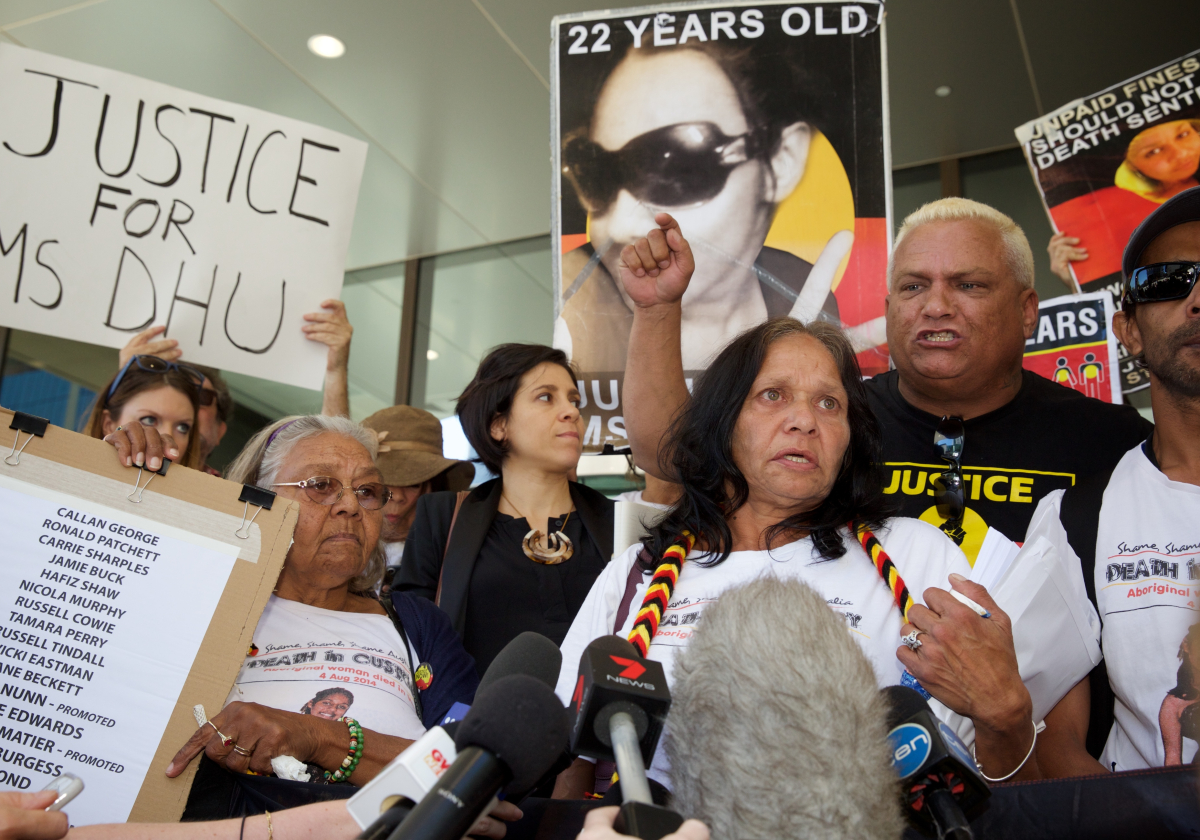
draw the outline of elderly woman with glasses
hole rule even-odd
[[[376,434],[348,418],[311,415],[281,419],[256,434],[226,472],[231,481],[268,488],[299,504],[299,515],[286,561],[225,707],[184,744],[166,770],[174,778],[202,752],[208,758],[193,789],[192,816],[227,817],[229,799],[219,792],[254,783],[245,773],[270,774],[274,757],[290,756],[305,764],[311,781],[363,783],[442,718],[455,702],[471,703],[478,682],[473,660],[467,655],[444,614],[426,600],[398,593],[382,601],[375,596],[384,568],[379,538],[388,493],[375,462]],[[301,713],[325,690],[343,686],[341,715]],[[213,763],[234,773],[224,774]]]

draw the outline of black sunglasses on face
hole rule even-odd
[[[105,401],[110,400],[132,365],[136,365],[139,370],[154,373],[164,373],[175,370],[185,375],[195,386],[200,395],[201,404],[208,405],[216,396],[213,391],[208,403],[204,401],[204,391],[200,389],[205,378],[202,373],[189,365],[166,361],[156,356],[144,355],[135,355],[122,367],[106,394]]]
[[[662,127],[633,138],[617,151],[609,151],[582,135],[571,136],[563,146],[563,172],[575,187],[581,201],[591,213],[602,211],[611,205],[621,190],[626,190],[640,201],[657,207],[675,208],[699,204],[710,200],[720,193],[733,169],[751,159],[755,152],[752,132],[730,138],[711,122],[693,122]]]
[[[1187,298],[1191,293],[1200,274],[1200,262],[1163,262],[1140,267],[1134,270],[1125,286],[1124,302],[1141,303],[1163,302]]]
[[[965,496],[960,461],[964,443],[964,427],[962,418],[948,415],[943,417],[935,431],[935,444],[941,458],[947,462],[949,468],[934,480],[935,502],[939,516],[946,520],[945,525],[956,528],[960,526],[965,512]]]

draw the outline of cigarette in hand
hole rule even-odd
[[[984,618],[991,618],[990,612],[966,596],[951,588],[950,594],[957,600],[972,610],[978,615]]]

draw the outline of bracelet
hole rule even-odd
[[[273,840],[273,826],[271,817],[271,813],[269,811],[265,811],[267,823],[268,831],[268,835],[267,840]]]
[[[347,781],[356,768],[362,756],[364,743],[363,730],[361,726],[354,718],[344,717],[350,734],[350,745],[348,754],[337,770],[324,772],[324,777],[327,782],[338,782]]]
[[[1033,753],[1036,743],[1038,734],[1046,728],[1046,724],[1043,720],[1042,722],[1033,722],[1034,732],[1033,741],[1025,757],[1016,768],[1007,775],[997,778],[988,777],[983,771],[983,766],[977,759],[975,755],[975,746],[973,742],[971,752],[972,757],[981,776],[989,783],[997,783],[1005,781],[1017,774],[1025,765]]]

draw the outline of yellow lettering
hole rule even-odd
[[[971,483],[971,500],[980,500],[981,485],[982,483],[980,475],[972,475],[970,476],[964,476],[965,479],[969,478]]]
[[[893,470],[890,484],[882,491],[886,494],[893,494],[897,492],[899,488],[901,470]]]
[[[926,475],[925,471],[917,471],[918,482],[914,485],[910,484],[910,476],[913,471],[904,469],[902,483],[902,492],[908,495],[918,495],[922,493],[925,487]]]
[[[1000,502],[1008,500],[1005,495],[997,495],[994,489],[996,485],[1002,482],[1006,484],[1010,481],[1007,476],[994,476],[987,479],[984,483],[983,492],[987,499]]]
[[[1031,491],[1033,483],[1033,478],[1028,478],[1014,477],[1011,482],[1011,489],[1009,501],[1015,502],[1032,503]]]

